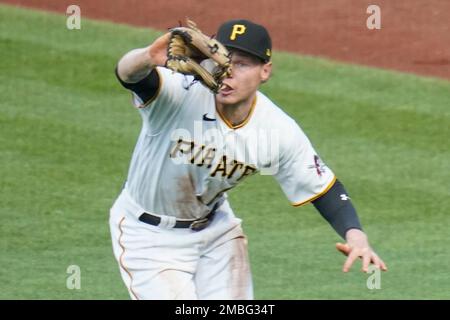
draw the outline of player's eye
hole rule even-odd
[[[234,63],[233,62],[233,66],[237,68],[244,68],[248,66],[248,64],[244,62],[239,61]]]

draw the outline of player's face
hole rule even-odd
[[[262,82],[268,81],[271,71],[271,62],[264,64],[258,59],[238,51],[234,51],[231,58],[232,68],[232,75],[224,80],[222,88],[216,96],[217,101],[222,104],[237,104],[252,98]]]

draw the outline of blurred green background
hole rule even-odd
[[[449,201],[450,162],[450,82],[276,52],[274,59],[275,70],[272,80],[261,89],[295,119],[307,134],[324,160],[344,183],[354,202],[374,248],[389,266],[389,272],[382,274],[380,290],[370,290],[365,286],[368,275],[360,272],[359,262],[348,275],[340,271],[345,258],[334,249],[334,243],[341,240],[311,206],[292,208],[273,178],[266,176],[254,176],[229,194],[235,213],[244,220],[244,228],[249,238],[256,299],[450,299]],[[113,72],[116,62],[127,50],[148,45],[159,33],[144,29],[83,19],[82,30],[67,30],[64,16],[0,5],[0,263],[0,299],[128,299],[111,246],[108,224],[109,210],[124,181],[132,151],[140,129],[140,117],[130,104],[130,96],[117,82]],[[81,290],[66,289],[67,269],[70,264],[81,267]]]

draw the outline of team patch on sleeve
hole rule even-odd
[[[322,176],[325,172],[326,171],[326,167],[325,165],[318,155],[314,155],[313,160],[313,164],[308,166],[308,169],[314,169],[318,176]]]
[[[292,205],[296,206],[300,206],[312,201],[328,190],[335,183],[335,177],[333,172],[322,160],[314,149],[309,140],[300,128],[297,126],[290,136],[291,139],[284,144],[282,161],[279,171],[276,175],[276,178]]]

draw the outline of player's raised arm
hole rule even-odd
[[[126,83],[136,83],[148,76],[153,69],[157,66],[164,66],[167,60],[167,48],[170,37],[170,33],[167,33],[157,39],[149,46],[145,48],[141,48],[132,50],[123,56],[119,61],[117,68],[117,74],[122,81]]]
[[[134,102],[135,106],[139,108],[144,107],[154,100],[160,90],[161,82],[160,75],[156,70],[155,66],[164,66],[167,60],[167,48],[170,37],[170,32],[156,39],[149,47],[131,50],[120,59],[116,68],[116,76],[123,87],[132,91],[135,97]]]

